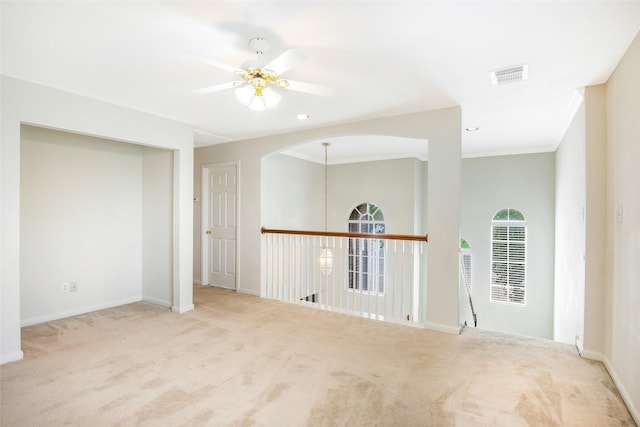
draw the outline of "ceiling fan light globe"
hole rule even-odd
[[[251,98],[249,105],[248,103],[248,105],[250,109],[254,111],[259,112],[265,111],[267,107],[266,106],[265,101],[263,96],[255,95]]]
[[[262,90],[262,97],[264,98],[264,102],[267,109],[275,108],[279,104],[281,99],[281,95],[279,94],[271,88],[267,87]]]
[[[236,89],[235,92],[236,97],[240,103],[246,106],[250,105],[252,98],[255,94],[254,86],[247,85]]]

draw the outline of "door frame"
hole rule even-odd
[[[200,232],[201,236],[201,284],[210,286],[208,273],[209,269],[209,250],[206,231],[209,229],[209,193],[208,188],[209,184],[210,170],[217,168],[221,168],[234,166],[236,170],[236,208],[235,213],[236,217],[235,246],[235,275],[234,288],[236,292],[240,290],[240,256],[240,243],[239,239],[240,221],[240,206],[241,202],[240,191],[240,161],[233,161],[229,162],[225,162],[206,164],[201,166],[201,228]]]

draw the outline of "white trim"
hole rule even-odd
[[[459,335],[462,329],[460,326],[451,326],[439,324],[431,322],[423,322],[422,325],[423,328],[431,330],[450,334]]]
[[[603,362],[605,358],[605,356],[601,353],[588,350],[582,350],[579,354],[581,357],[586,359]]]
[[[201,203],[201,235],[200,239],[201,251],[201,280],[197,283],[204,286],[211,285],[208,281],[208,266],[209,258],[208,247],[205,234],[208,227],[208,208],[209,204],[208,181],[210,168],[216,168],[230,166],[234,166],[236,171],[236,214],[235,257],[235,279],[234,288],[228,288],[238,291],[240,288],[239,274],[240,266],[240,261],[239,257],[240,251],[240,240],[239,236],[240,228],[240,161],[229,161],[231,162],[209,163],[201,166],[201,195],[200,199]]]
[[[200,199],[201,203],[201,221],[200,233],[201,263],[201,279],[200,284],[204,286],[209,285],[207,272],[208,268],[208,246],[206,240],[205,233],[208,226],[208,221],[207,208],[209,204],[209,197],[208,186],[209,172],[208,165],[202,165],[201,170],[201,195]]]
[[[493,157],[502,156],[520,155],[555,152],[559,141],[548,145],[545,147],[537,147],[527,146],[515,148],[494,150],[475,152],[463,152],[461,156],[462,159],[471,158]]]
[[[171,308],[172,307],[172,303],[168,301],[155,298],[151,297],[147,297],[143,296],[141,300],[148,303],[167,308]]]
[[[0,360],[0,365],[5,364],[10,362],[19,361],[24,359],[24,353],[21,351],[17,351],[19,352],[15,352],[7,354],[2,354],[2,358]]]
[[[573,91],[572,97],[561,121],[563,126],[562,130],[558,136],[553,151],[557,150],[560,144],[570,127],[579,109],[584,102],[585,96],[585,87],[580,87]]]
[[[241,161],[238,160],[233,162],[236,166],[236,244],[235,248],[236,252],[235,260],[236,264],[235,279],[235,288],[238,293],[241,289],[241,256],[240,258],[241,250],[241,241],[240,237],[241,227],[241,214],[240,216],[241,208]],[[259,295],[259,291],[253,291],[258,295]]]
[[[96,311],[115,307],[142,301],[141,297],[132,297],[124,299],[90,306],[67,311],[61,312],[21,320],[21,327],[29,326],[50,321],[76,316]]]
[[[190,305],[180,306],[172,306],[171,309],[172,312],[175,313],[181,314],[192,310],[195,308],[194,304],[188,304]]]
[[[604,354],[594,351],[584,350],[579,354],[582,358],[601,362],[609,374],[615,385],[625,404],[636,424],[640,426],[640,411],[635,406],[631,397],[617,373],[614,367],[609,360]]]
[[[258,290],[248,289],[241,289],[239,287],[236,291],[236,292],[244,294],[251,295],[255,296],[260,297],[260,293]]]

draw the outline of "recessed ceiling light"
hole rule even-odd
[[[301,113],[296,115],[297,119],[302,120],[306,120],[310,118],[309,114]]]
[[[464,129],[467,131],[470,132],[478,131],[479,129],[479,127],[468,127]]]

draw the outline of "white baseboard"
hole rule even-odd
[[[237,289],[237,292],[240,293],[251,295],[255,296],[260,297],[260,292],[256,290],[248,289]]]
[[[636,424],[640,426],[640,412],[637,407],[636,407],[624,385],[610,361],[604,354],[597,352],[585,350],[580,353],[583,358],[602,362],[613,381]]]
[[[172,312],[180,314],[190,311],[194,309],[194,304],[187,304],[189,305],[179,306],[172,306],[171,309]]]
[[[21,351],[11,353],[7,354],[2,354],[0,357],[0,365],[3,364],[21,360],[24,358],[24,353]]]
[[[50,321],[66,318],[91,312],[110,308],[128,304],[141,301],[141,297],[132,297],[125,299],[83,307],[82,307],[67,311],[43,315],[21,320],[21,327],[29,326]]]
[[[460,327],[456,326],[450,326],[429,322],[423,322],[422,325],[425,329],[433,330],[436,331],[450,334],[454,334],[456,335],[460,334]]]
[[[592,360],[599,361],[604,363],[605,356],[601,353],[593,351],[583,349],[583,350],[579,352],[580,356],[586,359]]]
[[[163,307],[167,308],[171,308],[172,307],[172,303],[171,302],[159,299],[156,298],[143,296],[142,301],[146,302]]]

